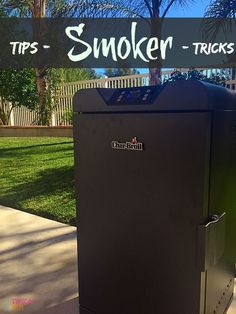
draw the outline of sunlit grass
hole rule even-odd
[[[74,170],[73,147],[72,139],[66,138],[0,138],[0,204],[8,206],[52,219],[66,223],[71,223],[75,221],[75,204],[74,181]]]

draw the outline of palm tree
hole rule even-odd
[[[217,18],[221,19],[228,18],[235,18],[236,16],[236,1],[234,0],[213,0],[209,5],[206,10],[205,15],[205,17],[210,18]]]
[[[232,31],[232,23],[235,23],[236,11],[236,1],[234,0],[212,0],[208,7],[206,9],[204,16],[207,19],[205,23],[204,28],[205,37],[209,40],[214,41],[219,32],[222,30],[226,33],[231,33]],[[232,75],[235,76],[235,69],[232,70]]]
[[[122,13],[127,15],[125,17],[139,17],[155,19],[159,20],[159,30],[155,30],[155,33],[161,33],[161,27],[164,20],[170,11],[174,6],[179,6],[183,8],[195,2],[197,0],[133,0],[129,1],[129,8],[125,4],[126,0],[123,3],[122,0],[118,0],[119,6],[118,4],[117,9],[123,9]],[[149,79],[150,85],[156,85],[160,84],[161,80],[161,68],[150,68],[149,71],[150,75]]]
[[[163,22],[163,21],[169,12],[175,5],[177,6],[184,7],[196,1],[194,0],[144,0],[144,2],[146,6],[148,14],[148,17],[151,18],[160,19],[160,29]],[[159,68],[150,68],[149,71],[149,81],[150,85],[159,85],[161,82],[161,69]],[[159,33],[161,33],[161,30],[159,30]]]
[[[209,38],[212,40],[214,40],[221,29],[229,31],[231,31],[231,24],[233,21],[228,19],[234,19],[236,16],[236,1],[232,0],[212,0],[208,7],[206,9],[204,16],[206,20],[204,24],[205,37]]]

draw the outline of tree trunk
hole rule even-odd
[[[153,25],[151,21],[151,36],[160,38],[161,36],[161,31],[160,12],[160,1],[158,0],[152,0],[152,11],[153,9],[152,17],[155,24]],[[149,85],[160,85],[161,83],[161,67],[152,67],[152,65],[149,69]],[[159,61],[161,57],[160,51],[158,49],[157,56],[157,60]],[[158,26],[156,29],[156,24],[158,20]]]
[[[3,97],[1,95],[0,104],[0,125],[7,125],[9,124],[10,110],[8,112],[7,107],[7,105]]]
[[[46,79],[47,71],[43,69],[37,68],[35,70],[36,74],[37,90],[38,90],[39,100],[37,111],[39,116],[38,121],[39,124],[44,125],[50,125],[51,115],[51,106],[48,106],[47,101],[47,88]]]
[[[149,68],[149,85],[160,85],[161,83],[161,68]]]
[[[47,72],[45,69],[39,68],[35,68],[36,76],[37,88],[39,99],[38,107],[37,109],[39,117],[37,122],[42,125],[50,125],[51,115],[51,106],[48,106],[47,99],[47,87],[46,80]],[[42,18],[46,17],[46,0],[34,0],[33,3],[33,9],[32,14],[33,18]],[[34,29],[34,36],[35,36],[37,40],[35,41],[40,42],[41,42],[40,33],[40,29],[35,28],[37,29]]]

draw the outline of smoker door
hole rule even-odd
[[[206,112],[194,113],[163,113],[147,114],[143,113],[123,114],[75,114],[75,147],[79,227],[79,272],[80,314],[101,314],[196,314],[203,313],[205,292],[204,275],[199,270],[197,263],[197,248],[198,226],[206,221],[208,214],[207,202],[208,188],[209,143],[211,114]],[[112,141],[126,142],[135,137],[143,144],[144,150],[136,151],[112,148]]]
[[[213,117],[211,172],[210,187],[210,204],[209,208],[210,214],[215,213],[219,215],[223,212],[226,212],[225,219],[225,229],[220,240],[224,239],[223,247],[224,251],[214,263],[211,263],[207,269],[206,302],[206,314],[212,314],[210,313],[220,314],[224,313],[225,309],[230,303],[233,294],[234,282],[236,247],[235,243],[236,235],[235,223],[236,219],[236,146],[236,111],[215,111]]]

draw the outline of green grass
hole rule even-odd
[[[0,204],[18,209],[65,223],[75,224],[75,207],[73,146],[72,139],[66,138],[0,138]]]

